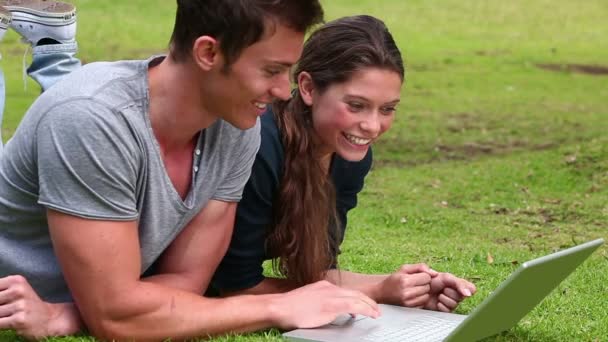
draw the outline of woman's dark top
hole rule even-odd
[[[284,151],[280,134],[273,114],[269,109],[261,118],[261,144],[255,160],[250,178],[244,189],[243,196],[238,206],[233,236],[226,255],[221,262],[212,281],[213,290],[235,291],[254,287],[264,280],[262,263],[266,260],[273,258],[265,251],[265,242],[268,230],[273,221],[273,205],[275,197],[278,193],[284,165]],[[372,153],[370,149],[362,161],[356,162],[349,162],[334,154],[331,164],[331,177],[336,189],[336,207],[340,226],[341,236],[343,238],[347,222],[347,212],[357,205],[357,195],[362,189],[365,177],[369,171],[372,163]],[[339,243],[343,242],[341,237]]]

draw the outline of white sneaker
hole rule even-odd
[[[0,41],[2,40],[7,30],[10,25],[12,17],[11,16],[11,12],[7,9],[2,6],[0,6]]]
[[[3,6],[11,12],[12,18],[10,26],[22,36],[27,41],[34,46],[43,38],[49,38],[62,43],[74,42],[76,33],[76,9],[74,5],[64,2],[48,0],[0,0],[0,6]]]

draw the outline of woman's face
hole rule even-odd
[[[304,101],[312,107],[312,117],[319,153],[322,158],[334,153],[349,161],[360,161],[365,157],[371,144],[390,128],[394,118],[396,107],[400,100],[400,93],[402,81],[398,73],[390,70],[377,68],[366,68],[356,72],[347,82],[330,85],[324,92],[320,93],[310,86],[309,96],[302,94]]]

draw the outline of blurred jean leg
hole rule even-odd
[[[1,68],[0,69],[0,156],[1,156],[3,148],[2,132],[3,114],[4,107],[5,101],[5,84],[4,75]]]
[[[2,150],[4,147],[4,145],[2,145],[2,122],[4,111],[4,99],[6,96],[6,90],[4,84],[4,73],[2,72],[2,68],[0,68],[0,156],[2,156]]]
[[[62,78],[73,71],[78,70],[81,66],[81,62],[75,55],[78,49],[76,41],[71,43],[53,44],[37,46],[33,48],[32,57],[32,62],[27,71],[28,75],[40,84],[42,91],[46,90]]]
[[[66,75],[80,68],[81,62],[75,55],[78,49],[76,41],[71,43],[53,44],[37,46],[33,48],[32,57],[32,62],[27,71],[28,75],[34,79],[41,87],[42,92],[46,90]],[[0,69],[0,155],[3,149],[1,132],[3,113],[5,102],[5,80],[2,72]]]

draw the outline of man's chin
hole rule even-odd
[[[243,118],[239,118],[242,120],[229,120],[225,119],[225,121],[232,125],[234,127],[241,130],[246,130],[250,129],[254,127],[257,121],[257,117],[250,120],[246,120]]]

